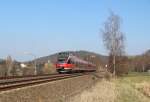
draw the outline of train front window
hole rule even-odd
[[[71,64],[71,60],[69,58],[68,63],[69,64]]]
[[[63,59],[59,59],[58,62],[58,63],[62,64],[66,62],[67,61]]]

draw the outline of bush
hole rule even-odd
[[[110,72],[106,71],[104,75],[104,79],[105,77],[108,81],[109,80],[112,78],[112,74]]]

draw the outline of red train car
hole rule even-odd
[[[81,59],[69,53],[65,53],[67,52],[63,53],[59,53],[58,56],[56,65],[56,69],[58,73],[64,73],[73,72],[77,72],[81,71],[79,72],[84,71],[94,71],[96,70],[96,66],[92,63]]]

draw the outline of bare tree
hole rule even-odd
[[[125,48],[124,43],[124,39],[125,39],[123,31],[122,33],[120,28],[121,24],[121,20],[120,17],[112,12],[111,12],[109,17],[108,18],[104,23],[104,28],[102,29],[103,39],[104,45],[109,52],[109,56],[111,56],[108,58],[112,59],[112,66],[110,67],[113,67],[113,73],[115,76],[116,72],[116,58],[123,55],[125,53],[124,48]]]
[[[5,60],[1,60],[0,63],[0,77],[5,77],[7,74],[7,70]]]
[[[7,76],[11,76],[11,72],[13,67],[13,61],[11,57],[12,56],[7,56],[6,61],[7,72]]]

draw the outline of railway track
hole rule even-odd
[[[68,78],[76,77],[89,74],[90,73],[76,73],[74,74],[54,74],[48,75],[36,76],[32,76],[18,77],[14,77],[0,78],[0,91],[4,91],[14,89],[23,87],[28,86],[30,86],[43,83],[54,81],[60,80]]]

